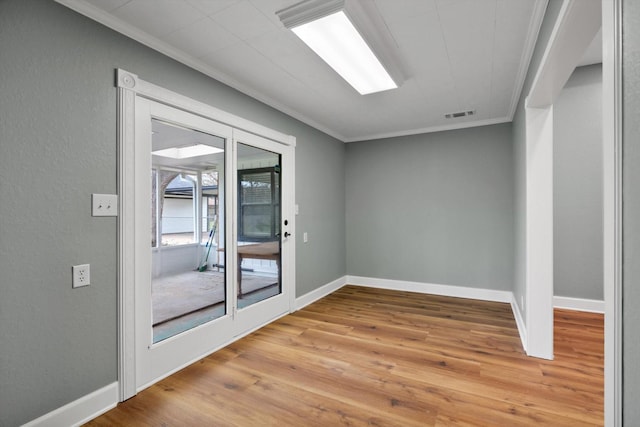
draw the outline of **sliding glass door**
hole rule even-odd
[[[166,105],[139,98],[136,104],[136,195],[136,268],[135,302],[136,320],[136,386],[138,390],[242,335],[289,311],[291,294],[288,242],[292,229],[282,210],[293,206],[288,181],[292,176],[283,165],[293,161],[291,153],[281,144]]]

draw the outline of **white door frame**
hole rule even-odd
[[[549,329],[549,322],[553,323],[553,259],[548,255],[553,253],[553,218],[549,223],[549,206],[539,202],[552,202],[552,158],[547,151],[553,147],[553,133],[548,131],[553,119],[553,104],[598,28],[602,27],[603,43],[603,116],[604,252],[605,342],[605,426],[621,426],[622,367],[621,336],[621,146],[620,140],[621,124],[621,8],[619,0],[565,0],[526,101],[527,151],[527,192],[533,187],[534,194],[527,194],[526,295],[527,330],[525,347],[530,355],[546,358],[553,358],[553,329]],[[547,152],[542,156],[529,156],[541,147]],[[542,234],[534,237],[530,232]]]
[[[135,312],[136,252],[134,236],[136,232],[135,215],[136,200],[135,151],[136,98],[140,97],[159,102],[270,140],[294,149],[296,142],[296,138],[279,132],[139,79],[136,74],[124,70],[116,69],[116,78],[118,113],[118,191],[119,195],[118,228],[118,352],[118,366],[119,400],[123,401],[136,394],[136,355]],[[286,275],[290,278],[291,287],[289,305],[289,310],[293,310],[295,294],[295,239],[291,239],[287,253],[288,258],[283,260],[282,265],[287,267]],[[294,202],[283,207],[282,215],[289,220],[289,229],[295,234]],[[295,193],[295,179],[289,188],[289,197],[293,202]],[[288,169],[291,176],[295,176],[295,162],[291,161]]]
[[[135,217],[122,219],[135,223],[136,267],[135,295],[136,363],[135,373],[136,379],[136,390],[140,391],[159,380],[194,362],[231,341],[234,336],[233,326],[234,320],[230,309],[235,281],[234,269],[225,270],[227,282],[225,300],[226,309],[224,315],[189,330],[155,343],[153,337],[152,289],[152,271],[151,248],[149,244],[149,231],[151,227],[151,219],[149,213],[149,200],[151,200],[150,171],[152,167],[152,118],[181,125],[197,131],[217,136],[225,140],[225,164],[229,164],[231,153],[232,128],[201,116],[141,97],[136,99],[135,180],[135,198],[136,208]],[[224,211],[228,212],[233,205],[233,199],[228,197],[224,199]],[[194,218],[200,223],[199,211]],[[228,190],[230,179],[224,182]],[[227,237],[227,243],[233,242]]]
[[[282,287],[281,293],[243,308],[237,308],[234,314],[235,320],[240,331],[249,330],[254,323],[265,324],[273,319],[274,309],[278,312],[291,311],[294,306],[295,294],[295,289]],[[290,186],[295,180],[287,177],[293,177],[294,169],[294,154],[285,148],[279,150],[280,157],[281,191],[283,196],[280,201],[281,205],[281,240],[280,255],[282,260],[289,259],[291,250],[296,248],[289,244],[295,241],[294,237],[285,237],[285,234],[293,236],[292,219],[287,213],[294,212],[293,197],[287,197],[283,195],[292,193]],[[233,134],[233,146],[236,151],[239,144],[249,145],[267,151],[273,151],[273,142],[245,131],[234,129]],[[281,263],[281,277],[282,283],[293,283],[295,278],[291,275],[292,271],[287,268],[288,264]],[[238,242],[238,225],[235,221],[231,230],[234,242]],[[231,262],[234,272],[238,263],[237,251],[231,254]],[[233,185],[232,190],[233,194],[238,194],[239,181],[232,177]],[[237,203],[234,203],[232,212],[233,218],[238,218]],[[234,162],[232,167],[234,171],[238,170],[238,164]],[[239,160],[236,152],[233,161]],[[289,225],[282,224],[285,219]],[[238,294],[235,289],[234,295]]]
[[[622,27],[621,6],[619,0],[602,0],[603,68],[603,199],[604,208],[603,212],[604,274],[605,321],[605,364],[604,368],[605,386],[605,426],[622,426],[622,136],[622,51]]]

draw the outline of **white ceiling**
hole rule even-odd
[[[581,60],[578,64],[578,66],[584,66],[602,63],[603,52],[602,43],[602,29],[600,29],[584,53]]]
[[[59,0],[63,4],[221,81],[345,142],[505,122],[512,120],[546,4],[546,0],[361,0],[374,2],[397,45],[399,64],[407,78],[399,89],[364,96],[360,95],[279,22],[275,12],[298,2],[293,0]],[[456,119],[445,119],[444,114],[475,109],[475,115]]]

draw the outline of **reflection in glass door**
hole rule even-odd
[[[222,232],[220,220],[224,213],[224,183],[225,139],[152,118],[151,212],[152,290],[153,344],[220,317],[226,314],[226,283],[224,269],[224,245],[220,245]]]
[[[241,309],[280,294],[282,290],[281,275],[281,244],[280,229],[281,207],[281,158],[279,154],[238,142],[237,149],[237,201],[238,205],[237,254],[237,307]]]

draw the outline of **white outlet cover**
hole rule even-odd
[[[90,285],[90,264],[83,264],[81,265],[77,265],[72,267],[72,277],[73,275],[72,283],[72,287],[75,288],[82,287]]]
[[[118,216],[118,196],[114,194],[92,194],[92,216]]]

